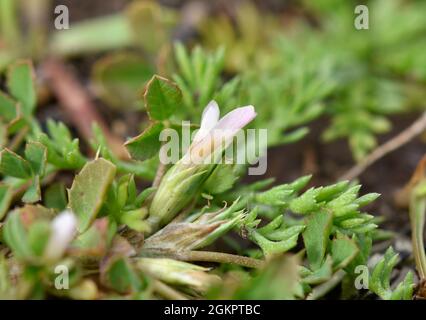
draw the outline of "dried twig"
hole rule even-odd
[[[402,146],[411,140],[418,135],[422,134],[426,129],[426,112],[410,126],[393,138],[377,148],[360,162],[349,170],[343,175],[338,180],[352,180],[359,176],[363,172],[371,165],[384,156]]]
[[[116,155],[122,159],[128,159],[129,156],[121,140],[110,132],[104,120],[97,111],[95,106],[92,102],[85,88],[79,82],[74,74],[66,66],[63,62],[55,59],[48,59],[43,66],[43,70],[47,78],[49,86],[60,102],[60,104],[66,111],[70,119],[84,139],[89,143],[93,135],[92,126],[95,121],[102,130],[104,134],[108,144]]]

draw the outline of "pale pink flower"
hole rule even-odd
[[[219,118],[220,111],[218,105],[215,101],[211,101],[204,110],[202,116],[200,128],[196,134],[188,150],[182,160],[185,163],[201,163],[210,156],[214,154],[220,155],[221,152],[229,146],[236,134],[256,117],[256,113],[252,105],[237,108],[228,113],[220,119]]]

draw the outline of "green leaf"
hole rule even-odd
[[[124,258],[119,258],[109,264],[106,272],[105,279],[106,284],[113,289],[121,293],[125,293],[130,292],[133,290],[138,290],[141,284],[141,282],[138,276],[128,260]]]
[[[307,255],[310,265],[313,270],[318,269],[322,265],[325,254],[326,251],[332,224],[332,213],[325,211],[313,214],[307,219],[306,228],[303,233],[303,237],[305,245],[307,251]]]
[[[230,189],[231,189],[238,177],[237,173],[233,165],[226,164],[222,164],[217,166],[209,177],[204,184],[204,188],[208,193],[213,194],[217,194],[222,193]]]
[[[36,106],[36,94],[34,82],[34,75],[33,68],[31,63],[26,61],[20,61],[10,65],[7,76],[7,82],[8,88],[11,94],[14,98],[20,102],[22,109],[23,113],[27,116],[32,115],[33,111]]]
[[[251,277],[245,278],[236,278],[240,281],[234,281],[235,285],[227,286],[228,281],[223,283],[223,289],[224,293],[217,299],[237,299],[246,300],[257,299],[288,300],[292,300],[300,295],[300,282],[299,269],[300,263],[298,255],[283,255],[270,260],[266,266],[257,272]],[[237,276],[234,273],[232,277]],[[217,297],[210,297],[214,299]]]
[[[310,284],[317,284],[322,283],[326,281],[331,278],[332,274],[332,259],[328,254],[327,256],[320,266],[319,266],[315,269],[313,271],[305,269],[301,269],[306,273],[303,278],[303,282]]]
[[[2,149],[7,144],[8,140],[7,128],[5,124],[0,120],[0,149]]]
[[[389,247],[384,256],[375,266],[372,271],[371,278],[369,284],[369,289],[380,297],[384,300],[402,300],[400,299],[410,300],[412,296],[414,287],[413,276],[411,272],[407,274],[403,282],[400,283],[397,288],[393,291],[391,290],[390,281],[391,274],[393,269],[398,262],[398,254],[394,252],[393,248]]]
[[[292,200],[290,204],[290,210],[294,212],[295,213],[303,214],[307,214],[319,208],[319,206],[316,200],[316,196],[318,195],[319,191],[318,189],[312,188],[305,192],[300,196],[297,198]]]
[[[302,127],[291,132],[287,132],[283,137],[280,142],[283,144],[288,144],[296,142],[300,140],[304,137],[309,133],[309,129],[305,127]]]
[[[105,256],[110,242],[109,236],[114,234],[116,232],[115,223],[111,223],[111,221],[106,217],[94,220],[87,230],[78,235],[73,241],[70,246],[70,253],[72,256],[98,258]]]
[[[33,203],[37,202],[41,200],[40,180],[39,175],[35,176],[34,177],[31,184],[24,194],[22,198],[22,201],[26,203]]]
[[[3,231],[3,235],[4,239],[9,247],[13,250],[14,254],[19,258],[31,258],[33,254],[31,249],[27,241],[27,234],[23,224],[21,220],[19,211],[14,211],[9,214],[4,227]]]
[[[294,192],[290,187],[289,189],[289,185],[285,184],[286,185],[282,185],[274,187],[269,190],[263,192],[256,195],[256,202],[273,206],[283,206],[287,205],[288,201],[294,193]]]
[[[67,205],[67,201],[66,190],[64,185],[62,182],[58,182],[52,184],[45,190],[43,198],[44,204],[46,207],[55,209],[59,211],[61,211],[65,209]]]
[[[0,154],[0,173],[6,176],[10,176],[23,179],[27,179],[31,178],[32,174],[31,166],[30,166],[29,162],[17,154],[5,148]]]
[[[101,157],[86,164],[74,180],[71,189],[68,190],[69,206],[77,216],[79,220],[78,231],[83,232],[88,229],[99,211],[105,199],[108,189],[114,178],[116,171],[116,166]]]
[[[11,186],[3,184],[0,183],[0,220],[2,219],[8,210],[12,201],[13,195],[13,191]]]
[[[134,159],[141,160],[145,160],[151,158],[157,154],[161,147],[161,142],[159,138],[160,133],[164,128],[164,124],[157,122],[153,122],[139,135],[129,140],[125,144],[129,152]]]
[[[266,191],[256,194],[256,201],[260,203],[269,205],[274,206],[284,207],[288,206],[290,201],[297,197],[297,192],[304,188],[309,181],[312,176],[304,176],[299,178],[291,183],[279,185],[272,188]],[[293,209],[300,211],[299,210],[297,205],[294,201],[293,205]],[[315,197],[313,200],[315,201]]]
[[[7,123],[13,120],[17,117],[18,113],[17,107],[17,103],[14,101],[4,93],[0,91],[0,118],[4,119]]]
[[[43,254],[44,250],[49,238],[51,231],[51,227],[49,222],[45,220],[41,220],[39,221],[35,221],[30,227],[28,233],[28,243],[35,255],[40,256]]]
[[[135,202],[135,206],[140,207],[149,196],[155,192],[157,188],[153,187],[151,187],[144,190],[136,197]]]
[[[70,130],[61,122],[55,122],[49,119],[47,122],[47,126],[49,135],[40,132],[35,139],[47,147],[47,161],[55,166],[55,167],[63,169],[80,169],[87,161],[84,156],[80,153],[79,146],[79,139],[72,139]]]
[[[290,234],[284,239],[280,241],[272,241],[268,239],[258,232],[254,231],[251,233],[250,238],[251,239],[260,246],[266,257],[269,257],[279,253],[284,253],[296,246],[300,231],[300,230],[293,229],[291,234]]]
[[[358,254],[359,250],[357,246],[353,240],[344,235],[339,234],[337,238],[331,241],[331,254],[333,261],[333,269],[336,270],[341,269],[347,266],[354,258]]]
[[[44,174],[46,164],[47,154],[47,148],[42,144],[38,142],[32,141],[30,141],[30,142],[26,144],[25,152],[25,156],[26,158],[29,162],[34,173],[40,176],[43,176]]]
[[[182,94],[180,90],[176,84],[167,79],[161,77],[155,74],[148,83],[145,88],[144,96],[145,104],[148,113],[151,119],[160,120],[165,120],[170,118],[173,114],[177,107],[180,106],[182,98]]]
[[[357,266],[362,265],[366,265],[371,252],[372,244],[373,240],[371,234],[366,233],[368,234],[356,234],[353,238],[359,250],[358,254],[355,257],[350,263],[348,267],[346,267],[346,271],[353,274]]]

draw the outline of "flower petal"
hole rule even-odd
[[[254,119],[257,115],[253,106],[249,104],[249,106],[240,107],[233,110],[228,113],[222,118],[220,120],[217,124],[214,129],[217,130],[226,130],[237,131],[245,126]]]
[[[76,232],[77,220],[74,214],[69,210],[65,210],[53,219],[51,223],[51,234],[45,250],[44,256],[48,259],[53,260],[60,258],[64,252],[68,245],[72,240]]]
[[[253,106],[245,106],[233,110],[223,117],[216,125],[216,126],[203,136],[201,140],[193,142],[183,159],[187,162],[190,162],[198,164],[203,163],[206,159],[214,163],[215,159],[222,151],[228,147],[237,133],[248,123],[255,118],[256,114]]]
[[[202,115],[201,123],[200,128],[196,134],[193,141],[195,143],[201,140],[215,127],[218,122],[220,114],[219,105],[213,100],[209,102],[209,103],[205,108]]]

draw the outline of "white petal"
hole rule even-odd
[[[214,152],[215,156],[228,147],[237,133],[246,125],[255,118],[256,114],[253,106],[245,106],[233,110],[226,115],[217,123],[215,127],[208,132],[200,141],[196,141],[192,143],[188,153],[184,156],[186,160],[190,156],[190,161],[198,163],[203,161]]]
[[[51,234],[47,245],[45,251],[44,256],[48,259],[52,260],[60,258],[63,254],[69,244],[72,240],[76,232],[77,220],[74,214],[70,210],[66,210],[61,213],[55,217],[51,223]]]
[[[215,127],[218,122],[220,114],[219,105],[213,100],[209,102],[209,103],[205,108],[202,115],[201,123],[200,128],[196,134],[193,141],[195,143],[201,140]]]
[[[215,130],[230,130],[232,131],[241,129],[244,127],[256,117],[256,113],[253,106],[249,105],[249,106],[240,107],[235,109],[228,113],[222,118],[220,120],[215,127]]]

